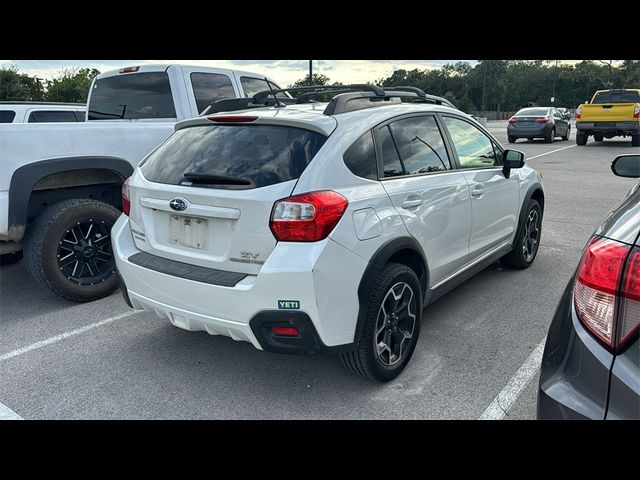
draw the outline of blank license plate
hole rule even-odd
[[[206,250],[208,247],[208,220],[200,218],[178,215],[171,215],[170,220],[169,242],[174,245],[197,249]]]

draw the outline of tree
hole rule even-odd
[[[42,101],[44,92],[43,83],[36,77],[30,77],[29,75],[19,72],[17,68],[12,66],[7,68],[0,68],[0,101]]]
[[[64,69],[61,73],[59,77],[48,82],[47,90],[45,96],[45,101],[71,102],[74,103],[86,103],[91,83],[94,77],[101,72],[96,69],[82,68],[80,69]]]
[[[326,85],[330,84],[330,79],[326,75],[314,73],[312,77],[313,82],[310,84],[308,75],[294,82],[293,84],[289,85],[290,88],[307,86]]]

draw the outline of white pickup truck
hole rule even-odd
[[[76,301],[88,301],[111,294],[119,286],[109,239],[110,229],[121,211],[121,186],[139,162],[171,134],[177,121],[197,116],[218,99],[249,96],[258,91],[279,87],[270,79],[255,73],[182,65],[144,65],[106,72],[98,75],[92,84],[88,100],[86,122],[73,123],[0,124],[0,258],[4,264],[19,258],[22,250],[27,269],[35,279],[61,297]]]

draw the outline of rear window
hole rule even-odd
[[[594,98],[592,102],[594,104],[623,103],[640,103],[640,93],[636,91],[607,91],[605,92],[597,93]]]
[[[81,121],[76,115],[75,111],[46,111],[35,111],[30,113],[28,120],[29,123],[40,122],[40,123],[55,122],[76,122]]]
[[[515,116],[545,116],[549,113],[547,108],[526,108],[528,109],[523,109],[517,112]]]
[[[201,113],[211,104],[216,101],[225,98],[235,98],[236,96],[231,80],[227,75],[211,73],[191,73],[191,80],[198,111]]]
[[[148,72],[113,76],[95,80],[91,94],[88,115],[88,120],[137,119],[164,118],[176,118],[176,114],[168,76],[166,72]]]
[[[9,110],[0,110],[0,123],[12,123],[14,119],[16,114],[15,111]]]
[[[269,125],[213,125],[185,128],[176,132],[162,145],[148,157],[141,167],[143,175],[152,182],[203,187],[230,189],[247,189],[267,186],[299,178],[302,173],[328,138],[324,135],[304,129]]]

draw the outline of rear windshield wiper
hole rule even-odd
[[[187,172],[182,175],[188,180],[193,183],[200,184],[230,185],[244,185],[249,186],[253,184],[250,180],[236,177],[216,175]]]

